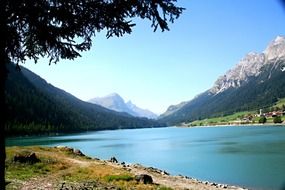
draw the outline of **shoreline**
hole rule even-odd
[[[5,177],[10,187],[18,187],[15,189],[36,189],[39,187],[43,187],[46,189],[56,189],[60,186],[70,187],[69,189],[78,189],[86,187],[86,179],[88,179],[87,183],[98,185],[104,189],[108,189],[117,190],[121,189],[120,185],[124,184],[127,188],[122,189],[135,189],[136,186],[139,189],[148,189],[152,190],[156,189],[183,190],[220,190],[224,189],[233,190],[247,190],[246,188],[237,186],[213,182],[205,181],[182,175],[172,175],[165,171],[157,168],[144,166],[140,164],[128,164],[124,162],[119,162],[114,156],[109,160],[105,160],[94,157],[89,157],[83,154],[80,150],[64,146],[47,147],[39,146],[31,146],[29,147],[6,147],[6,152],[8,151],[8,156],[6,160],[8,174],[14,173],[14,175],[9,175]],[[38,167],[35,167],[31,164],[18,165],[15,159],[15,156],[21,155],[21,152],[25,154],[29,153],[35,160],[43,160],[44,168],[48,168],[53,164],[59,165],[60,167],[51,166],[54,168],[47,173],[44,169],[44,175],[38,173]],[[131,181],[125,180],[117,183],[106,181],[106,177],[115,178],[118,174],[118,177],[127,175]],[[24,180],[16,177],[23,172],[30,172],[34,169],[36,169],[36,175]],[[151,183],[146,183],[141,181],[137,181],[137,176],[147,176],[151,178]],[[69,181],[63,176],[76,176],[74,182],[73,180]],[[49,158],[53,160],[53,162],[48,162]],[[25,167],[24,171],[22,171],[21,167]],[[17,165],[21,168],[15,168]],[[8,171],[11,166],[12,170]]]
[[[175,125],[159,127],[153,127],[135,128],[111,129],[93,130],[87,131],[73,132],[69,132],[49,133],[40,134],[24,135],[7,135],[5,138],[5,139],[22,138],[44,137],[57,136],[61,136],[77,134],[83,134],[93,132],[111,131],[120,130],[127,130],[148,129],[152,129],[167,128],[171,127],[186,128],[195,128],[199,127],[202,128],[221,127],[234,127],[253,126],[262,126],[266,127],[283,126],[285,127],[285,123],[276,123],[262,124],[256,123],[254,124],[225,124],[209,125],[205,125],[197,126],[199,125],[194,126],[179,124],[181,125]]]
[[[96,157],[91,157],[91,159],[105,164],[113,167],[117,167],[121,169],[125,170],[136,175],[148,175],[152,177],[154,185],[155,184],[161,185],[175,189],[188,190],[186,189],[200,190],[204,189],[211,190],[219,190],[223,189],[234,190],[249,190],[243,187],[221,183],[212,182],[208,181],[200,180],[199,179],[184,175],[172,175],[168,172],[164,170],[150,166],[145,166],[141,164],[137,163],[126,163],[123,161],[119,161],[114,157],[112,157],[108,160],[101,159]],[[77,150],[66,146],[56,146],[52,148],[63,149],[70,149]]]
[[[129,164],[113,163],[109,161],[99,159],[99,160],[112,165],[114,166],[121,167],[132,173],[136,175],[145,174],[149,175],[154,179],[154,183],[175,189],[199,189],[197,190],[206,189],[214,189],[218,190],[222,189],[237,190],[246,190],[248,189],[243,187],[232,185],[226,184],[207,181],[200,180],[195,178],[184,175],[172,175],[167,172],[167,171],[152,167],[147,167],[140,164]]]
[[[169,126],[165,125],[167,126],[154,126],[150,127],[132,128],[123,128],[105,129],[98,129],[82,131],[60,132],[41,133],[37,134],[29,134],[11,135],[7,135],[6,133],[5,139],[8,138],[25,138],[42,137],[57,136],[61,136],[77,134],[83,134],[93,132],[111,131],[122,130],[131,130],[136,129],[134,130],[143,129],[154,129],[163,128],[172,127],[174,126]]]
[[[197,126],[199,125],[195,126],[186,125],[180,124],[182,125],[177,125],[174,127],[183,128],[203,128],[220,127],[246,127],[250,126],[255,127],[278,127],[276,126],[282,127],[284,126],[285,128],[285,123],[278,123],[274,124],[276,123],[262,124],[257,123],[253,124],[225,124],[209,125],[205,125]]]

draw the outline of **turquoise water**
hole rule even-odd
[[[104,159],[108,159],[114,155],[120,161],[124,161],[128,163],[140,163],[147,166],[157,167],[166,170],[172,174],[181,174],[204,180],[241,186],[253,189],[285,189],[285,127],[271,127],[224,127],[202,128],[178,128],[174,127],[164,128],[156,128],[125,130],[103,131],[76,134],[61,136],[39,137],[11,138],[6,140],[6,146],[12,146],[43,145],[47,146],[64,145],[80,149],[87,155]]]

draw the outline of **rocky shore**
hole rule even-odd
[[[206,181],[202,181],[191,177],[180,175],[176,176],[172,175],[170,175],[167,171],[152,167],[146,167],[140,164],[127,164],[124,162],[120,162],[114,157],[112,157],[108,160],[103,160],[96,158],[92,158],[103,163],[126,170],[132,173],[137,177],[138,176],[146,176],[151,178],[151,183],[154,183],[166,186],[166,187],[170,187],[174,189],[181,189],[185,190],[190,189],[195,189],[199,190],[202,189],[217,190],[221,189],[238,190],[246,190],[246,188],[245,188],[223,184],[212,182]],[[72,152],[80,152],[80,156],[82,154],[79,150],[73,149],[72,148]]]
[[[117,162],[113,162],[112,159],[108,160],[109,161],[100,160],[107,164],[109,164],[115,167],[119,167],[124,169],[134,174],[135,175],[140,175],[142,174],[150,176],[153,180],[154,183],[166,186],[166,187],[170,187],[174,189],[193,190],[200,190],[204,189],[211,190],[218,190],[222,189],[235,190],[246,190],[246,188],[245,188],[223,184],[212,182],[206,181],[202,181],[191,177],[180,175],[177,176],[171,175],[166,171],[158,169],[159,168],[150,167],[146,167],[142,165],[138,164],[126,164],[123,162],[121,163]]]
[[[200,180],[186,176],[179,175],[175,176],[171,175],[166,171],[151,167],[146,167],[139,164],[128,164],[124,162],[119,162],[114,156],[107,160],[103,160],[86,156],[79,150],[63,146],[58,146],[53,148],[43,147],[18,147],[6,148],[7,157],[6,162],[6,178],[7,184],[6,189],[20,189],[24,190],[33,189],[45,189],[71,190],[88,189],[92,190],[99,189],[113,190],[130,189],[143,190],[147,189],[160,190],[205,190],[203,189],[212,190],[244,190],[244,188]]]

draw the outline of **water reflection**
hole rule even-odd
[[[118,138],[99,138],[79,136],[80,137],[68,136],[57,136],[53,137],[47,136],[44,136],[40,137],[28,137],[10,138],[6,139],[6,146],[22,146],[41,145],[55,145],[59,144],[73,142],[71,143],[78,142],[87,142],[106,141],[114,141],[121,140]]]
[[[127,148],[125,147],[131,148],[129,147],[134,145],[132,144],[128,144],[124,143],[126,144],[120,143],[122,144],[117,144],[103,145],[99,147],[104,148]]]

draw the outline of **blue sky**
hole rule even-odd
[[[130,100],[140,107],[149,109],[156,113],[163,113],[169,105],[176,104],[186,100],[190,100],[198,94],[210,88],[218,77],[234,66],[244,56],[250,51],[262,52],[268,44],[278,35],[285,35],[285,10],[277,0],[178,0],[178,4],[186,8],[183,14],[175,23],[170,25],[170,32],[155,32],[150,28],[151,22],[136,20],[137,25],[134,29],[132,34],[119,38],[106,39],[104,31],[95,37],[93,46],[90,51],[82,53],[82,57],[73,61],[61,60],[58,64],[49,66],[47,60],[41,59],[36,65],[32,61],[28,61],[23,65],[36,73],[53,85],[59,87],[83,100],[87,100],[99,96],[104,96],[113,92],[117,92],[126,100]]]

